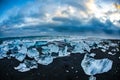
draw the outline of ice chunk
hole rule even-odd
[[[118,58],[120,59],[120,55]]]
[[[110,46],[115,47],[119,46],[117,45],[119,44],[110,42],[109,45]]]
[[[15,47],[11,48],[11,53],[13,54],[18,52],[21,48],[17,46],[13,46]]]
[[[94,46],[96,44],[97,45],[102,41],[100,40],[86,40],[85,42],[90,46]]]
[[[54,44],[50,44],[47,46],[42,46],[42,52],[43,54],[54,53],[52,52],[57,53],[58,53],[59,49],[60,48],[56,45]]]
[[[115,49],[110,50],[114,52],[118,50]]]
[[[75,47],[72,52],[73,53],[84,53],[83,47],[84,46],[79,43],[76,43]]]
[[[90,56],[93,57],[97,54],[94,53],[91,53]]]
[[[101,49],[102,53],[103,52],[107,51],[105,49]]]
[[[26,54],[21,53],[17,53],[16,55],[15,53],[15,58],[19,61],[23,61],[25,59],[26,55]]]
[[[99,59],[95,59],[93,58],[88,54],[87,53],[81,63],[81,65],[84,71],[87,75],[93,75],[102,73],[107,72],[112,68],[112,63],[114,62],[108,59],[109,58]]]
[[[38,67],[38,65],[36,61],[34,60],[25,60],[24,62],[28,68],[33,69]]]
[[[31,69],[37,68],[38,66],[36,62],[37,61],[31,60],[32,61],[28,60],[25,60],[24,63],[20,63],[17,67],[14,67],[14,69],[20,71],[21,72],[25,72],[30,70]]]
[[[41,46],[47,44],[47,41],[36,41],[35,46]]]
[[[37,56],[39,56],[39,52],[35,49],[37,48],[31,48],[33,49],[29,49],[27,53],[28,57],[33,58]]]
[[[5,53],[1,53],[1,50],[0,53],[0,59],[4,59],[2,58],[7,57],[7,54]]]
[[[27,68],[26,64],[25,63],[21,63],[16,67],[14,67],[14,69],[20,71],[21,72],[25,72],[30,70],[30,68]]]
[[[25,54],[27,53],[27,48],[24,46],[22,46],[20,50],[17,52]]]
[[[117,54],[116,53],[108,52],[108,54],[113,55]]]
[[[89,77],[89,80],[96,80],[96,76],[95,78],[93,75]]]
[[[49,50],[50,49],[49,53],[55,52],[53,53],[58,53],[59,49],[59,47],[57,45],[51,44],[49,45],[48,46]]]
[[[88,51],[89,52],[90,52],[90,48],[87,44],[82,41],[78,42],[80,43],[76,43],[75,47],[72,52],[73,53],[84,53],[84,50]]]
[[[117,51],[119,51],[119,48],[116,48]]]
[[[35,59],[37,60],[39,64],[46,65],[47,65],[53,62],[53,57],[52,56],[48,56],[42,55],[39,57]]]
[[[2,58],[7,57],[7,54],[6,54],[8,51],[9,50],[7,46],[1,46],[0,49],[0,59],[4,59]]]
[[[13,46],[14,45],[19,45],[24,43],[20,40],[16,40],[18,39],[12,41]]]
[[[28,48],[35,45],[35,42],[33,41],[27,41],[29,42],[24,42],[24,46],[26,46]]]
[[[66,45],[65,48],[63,50],[59,50],[59,55],[57,56],[62,57],[70,55],[70,52],[67,52],[68,48]]]
[[[2,52],[3,50],[3,54],[4,53],[8,52],[9,49],[8,46],[3,46],[1,49]]]
[[[108,45],[98,44],[98,48],[102,48],[100,49],[103,50],[104,53],[104,50],[108,50],[109,48],[109,46]]]
[[[92,48],[88,47],[90,46],[85,43],[83,43],[84,47],[84,50],[88,51],[89,53],[91,49]]]
[[[44,54],[48,54],[50,50],[48,47],[49,46],[42,46],[42,53]]]

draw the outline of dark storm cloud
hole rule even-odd
[[[75,23],[76,25],[76,19],[74,23],[74,21],[66,21],[66,19],[63,20],[59,19],[53,19],[55,20],[59,21],[57,20],[61,21],[60,20],[64,22],[65,22],[65,23],[59,26],[54,28],[55,31],[62,32],[77,33],[85,33],[83,34],[87,33],[91,33],[95,34],[93,33],[99,34],[97,33],[101,34],[114,35],[119,36],[120,32],[120,29],[115,27],[110,21],[107,21],[106,24],[105,24],[101,22],[97,19],[93,18],[95,19],[90,20],[87,24],[80,24],[83,22],[78,22],[76,26]],[[72,23],[69,25],[70,24],[67,25],[68,22]]]
[[[109,21],[107,21],[106,25],[105,25],[98,20],[96,19],[94,19],[89,22],[87,23],[89,24],[81,25],[81,23],[80,23],[74,24],[74,23],[74,21],[72,21],[73,24],[67,24],[68,23],[71,21],[67,21],[67,19],[65,19],[61,21],[63,21],[66,22],[60,25],[52,24],[39,25],[35,26],[31,26],[22,28],[23,30],[22,32],[26,31],[34,33],[38,32],[37,33],[45,31],[46,32],[50,32],[52,36],[53,35],[55,35],[52,33],[56,32],[54,33],[70,34],[70,35],[75,34],[85,35],[85,34],[89,35],[87,34],[103,34],[110,35],[115,37],[116,36],[118,37],[120,33],[120,29],[119,28],[115,28],[114,24],[113,26],[112,23]],[[62,20],[60,19],[59,18],[57,19],[55,18],[54,20]],[[51,30],[52,28],[52,32]],[[75,22],[76,23],[76,20]]]
[[[75,34],[79,35],[79,33],[82,37],[82,35],[97,34],[103,34],[119,37],[120,32],[120,28],[117,28],[108,20],[105,24],[99,21],[99,20],[95,18],[91,19],[88,23],[87,21],[87,24],[82,24],[83,22],[79,20],[74,18],[75,19],[71,19],[62,17],[55,17],[54,16],[53,21],[62,22],[62,24],[51,24],[53,23],[46,24],[42,25],[44,24],[40,24],[33,26],[26,26],[22,28],[14,28],[12,27],[14,23],[15,24],[20,24],[25,22],[22,20],[22,16],[19,16],[15,17],[11,17],[10,20],[9,20],[3,23],[6,24],[7,28],[2,29],[5,31],[1,31],[1,35],[0,36],[10,36],[10,34],[15,35],[28,35],[32,34],[33,35],[37,35],[44,31],[45,32],[50,33],[47,35],[54,35],[58,33],[63,34],[68,34],[70,35]]]
[[[77,26],[81,25],[81,21],[77,19],[73,18],[74,19],[70,18],[72,19],[68,18],[62,17],[54,17],[53,20],[55,21],[62,22],[63,25],[68,25],[73,26],[71,25],[75,26],[74,25],[76,26],[79,25]]]

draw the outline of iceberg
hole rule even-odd
[[[87,75],[93,75],[102,73],[107,72],[112,68],[112,65],[113,61],[108,59],[109,58],[100,59],[96,59],[92,58],[89,54],[85,54],[84,58],[81,63],[81,65],[84,71]]]

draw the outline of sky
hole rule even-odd
[[[39,36],[43,35],[56,36],[68,35],[73,36],[95,36],[99,37],[103,36],[107,38],[120,38],[120,0],[0,0],[0,37],[11,37],[30,36]]]

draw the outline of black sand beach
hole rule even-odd
[[[6,58],[0,60],[0,80],[88,80],[89,78],[89,76],[85,74],[81,66],[81,62],[84,57],[85,54],[81,54],[77,53],[79,54],[71,54],[70,56],[62,57],[54,59],[54,60],[51,64],[47,65],[40,65],[40,63],[37,69],[33,69],[29,71],[25,72],[19,72],[13,68],[16,66],[18,66],[19,63],[20,62],[13,58],[10,59]],[[111,55],[107,54],[108,51],[103,53],[100,49],[92,49],[91,48],[90,53],[96,53],[96,56],[94,58],[98,59],[107,58],[113,61],[113,65],[111,70],[107,72],[100,74],[95,75],[96,78],[97,76],[97,80],[119,80],[120,76],[120,59],[118,57],[120,56],[120,52],[117,52],[116,55]],[[120,40],[116,40],[114,42],[116,43]],[[120,51],[120,47],[119,45],[119,49]]]

